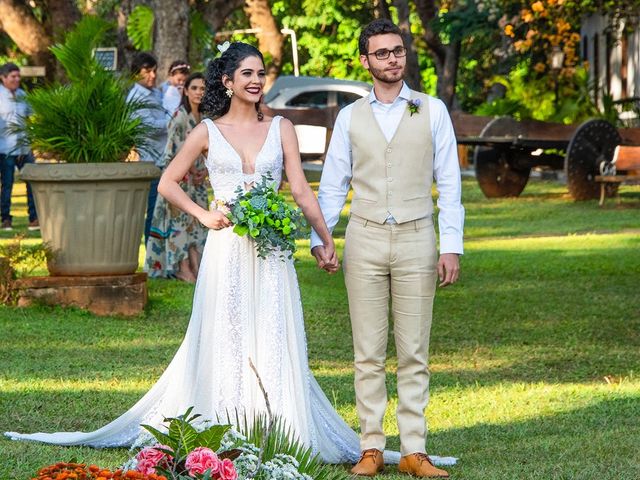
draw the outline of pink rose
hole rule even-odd
[[[237,472],[233,463],[230,459],[226,458],[221,461],[219,473],[221,480],[237,480],[238,476]]]
[[[147,475],[156,473],[155,467],[161,464],[165,460],[172,458],[159,449],[169,449],[169,447],[158,444],[151,447],[146,447],[139,452],[136,456],[138,463],[136,468],[140,472]]]
[[[201,474],[208,470],[210,470],[212,476],[216,474],[220,471],[221,463],[216,454],[211,449],[204,447],[198,447],[187,455],[185,465],[190,475]]]

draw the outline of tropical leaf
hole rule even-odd
[[[230,425],[214,425],[198,433],[196,440],[196,446],[209,448],[214,451],[216,451],[220,448],[221,442],[226,432],[231,428]]]
[[[63,66],[68,77],[72,82],[77,81],[84,81],[94,76],[96,71],[103,70],[99,63],[94,59],[93,51],[101,42],[104,38],[106,33],[113,28],[112,24],[96,16],[85,16],[77,25],[66,37],[64,43],[55,45],[50,48],[53,54],[56,58]]]
[[[172,438],[168,435],[149,425],[143,424],[141,426],[152,434],[156,439],[160,443],[168,446],[175,450],[176,446]]]
[[[169,425],[168,434],[169,437],[178,444],[175,450],[176,456],[180,458],[185,456],[197,446],[198,431],[188,422],[185,419],[177,417],[172,419]]]
[[[154,11],[149,7],[144,5],[137,5],[130,14],[127,21],[127,35],[136,49],[141,50],[151,50],[153,47]]]

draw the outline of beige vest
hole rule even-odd
[[[358,100],[354,103],[349,131],[352,153],[352,181],[353,197],[350,212],[373,222],[384,223],[390,213],[399,224],[425,217],[433,214],[433,202],[431,196],[431,191],[433,176],[433,146],[427,95],[411,90],[411,99],[419,98],[422,102],[418,112],[411,115],[407,108],[391,141],[387,142],[374,116],[368,96]]]

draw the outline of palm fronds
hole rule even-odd
[[[235,411],[234,416],[227,412],[226,422],[234,424],[240,433],[247,439],[247,443],[253,444],[260,450],[261,462],[266,463],[280,455],[287,455],[295,458],[299,465],[297,469],[302,474],[308,475],[315,480],[338,480],[347,478],[346,474],[331,468],[327,465],[322,463],[321,459],[308,447],[301,443],[294,429],[285,420],[278,416],[269,417],[268,413],[259,413],[249,417],[247,413]],[[256,473],[255,479],[260,479],[260,472]],[[264,435],[267,430],[269,435]]]
[[[133,115],[137,110],[150,107],[144,101],[127,102],[126,93],[129,83],[126,79],[116,76],[113,72],[107,71],[93,58],[93,50],[99,43],[112,25],[96,17],[86,16],[79,22],[74,30],[68,34],[65,43],[52,47],[53,53],[63,66],[70,81],[67,85],[56,83],[52,85],[35,89],[25,97],[34,114],[24,120],[24,124],[16,127],[34,150],[47,153],[58,160],[74,163],[93,162],[112,162],[123,161],[134,146],[141,151],[147,148],[150,128]]]

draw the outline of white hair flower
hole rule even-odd
[[[230,47],[230,43],[229,41],[225,41],[222,45],[217,45],[217,48],[221,54],[225,54],[223,53]]]

